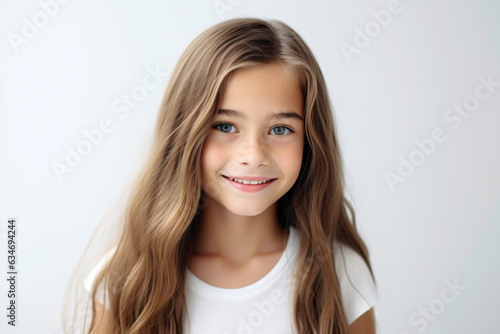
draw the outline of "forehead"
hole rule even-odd
[[[298,78],[285,68],[280,62],[243,68],[234,71],[229,78],[222,95],[220,109],[241,111],[240,115],[249,112],[268,111],[293,111],[303,117],[303,95],[300,87]]]

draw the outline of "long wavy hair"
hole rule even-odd
[[[367,248],[356,230],[354,210],[344,194],[344,179],[341,155],[327,89],[323,75],[310,49],[296,32],[280,21],[249,18],[226,20],[203,32],[190,43],[173,71],[157,117],[151,149],[143,167],[135,180],[125,211],[122,232],[113,255],[96,277],[90,296],[94,301],[100,284],[104,284],[109,296],[109,311],[113,321],[112,333],[144,334],[149,333],[183,333],[183,320],[187,310],[184,296],[186,267],[191,254],[191,241],[199,216],[207,201],[202,189],[200,159],[203,145],[220,102],[226,84],[232,72],[240,68],[280,62],[298,78],[304,98],[305,130],[304,149],[301,170],[296,183],[278,202],[279,223],[285,227],[296,226],[300,241],[299,259],[294,291],[294,322],[299,334],[348,334],[348,324],[342,302],[333,253],[333,243],[342,243],[354,249],[366,262],[374,279]],[[92,328],[96,323],[96,308],[92,304]]]

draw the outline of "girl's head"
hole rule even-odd
[[[280,22],[246,18],[226,21],[215,25],[198,36],[187,48],[174,71],[159,114],[155,136],[156,150],[153,155],[159,157],[159,153],[163,153],[166,159],[157,162],[165,165],[164,170],[166,178],[177,183],[174,189],[184,189],[184,198],[178,198],[180,205],[189,204],[191,209],[188,213],[192,216],[211,203],[214,198],[233,196],[222,188],[228,185],[221,176],[253,176],[277,178],[273,187],[277,190],[264,199],[259,191],[260,202],[252,201],[256,207],[237,208],[237,203],[226,202],[237,214],[255,215],[279,199],[279,219],[283,225],[295,223],[291,209],[295,205],[305,205],[301,197],[310,190],[318,194],[318,187],[323,188],[333,185],[329,190],[341,194],[341,169],[334,132],[334,127],[325,84],[321,71],[312,53],[300,37],[288,26]],[[296,112],[302,118],[265,119],[269,114],[289,112]],[[269,127],[281,123],[296,131],[292,135],[283,127],[275,129]],[[246,120],[241,117],[234,117],[236,113],[227,110],[237,111],[249,116]],[[216,123],[223,120],[232,122],[234,127],[226,123],[213,128]],[[224,132],[237,132],[238,136],[224,135]],[[255,165],[255,159],[261,159],[259,167]],[[274,130],[285,130],[284,135]],[[261,99],[255,102],[256,95]]]
[[[276,209],[280,225],[296,227],[301,241],[295,299],[295,322],[300,333],[345,333],[347,327],[335,271],[332,246],[334,240],[351,246],[368,262],[367,251],[354,226],[354,212],[344,196],[341,159],[325,82],[314,56],[299,35],[284,23],[243,17],[223,22],[210,28],[195,38],[182,55],[173,72],[159,111],[150,156],[135,183],[124,217],[123,231],[114,255],[96,278],[91,296],[95,297],[98,282],[106,280],[111,304],[110,311],[117,320],[113,331],[136,333],[181,333],[185,311],[184,288],[186,264],[190,255],[190,243],[200,210],[216,202],[239,215],[256,215],[271,206]],[[236,193],[249,201],[237,201],[225,176],[255,176],[277,180],[258,195]]]

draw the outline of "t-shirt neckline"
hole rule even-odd
[[[223,288],[214,286],[202,280],[195,275],[187,267],[187,287],[191,286],[196,290],[204,294],[214,296],[220,298],[240,297],[246,295],[253,295],[270,284],[279,277],[280,273],[286,268],[296,248],[298,235],[294,227],[290,225],[289,230],[289,236],[283,253],[276,264],[264,277],[253,283],[244,287],[238,288]]]

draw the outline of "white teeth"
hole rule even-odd
[[[236,179],[228,177],[230,180],[245,184],[250,184],[254,185],[259,184],[266,183],[270,181],[270,178],[269,180],[259,181],[251,181],[239,179]]]

